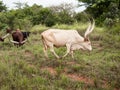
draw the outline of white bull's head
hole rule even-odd
[[[91,51],[92,49],[91,41],[89,39],[89,35],[93,30],[95,26],[95,22],[93,18],[91,18],[93,19],[89,21],[92,23],[89,23],[89,25],[85,33],[84,38],[84,43],[83,41],[82,45],[85,50],[87,50]]]
[[[72,46],[72,49],[75,49],[73,50],[78,49],[87,50],[91,51],[92,49],[91,40],[90,42],[88,35],[89,37],[89,35],[93,30],[95,26],[95,22],[93,18],[91,22],[91,19],[88,27],[85,33],[83,41],[79,42],[79,43]]]

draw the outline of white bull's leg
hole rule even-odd
[[[70,52],[70,50],[71,44],[66,44],[67,50],[66,54],[62,56],[64,57],[63,58],[67,56]]]
[[[49,47],[47,45],[44,38],[43,40],[42,38],[43,45],[43,49],[45,57],[48,58],[48,56],[47,51]]]
[[[57,58],[59,59],[60,57],[55,53],[54,49],[53,44],[50,46],[50,50],[56,57]]]
[[[46,58],[48,58],[47,50],[48,49],[44,47],[43,50]]]
[[[71,57],[74,59],[74,53],[72,49],[70,52]]]

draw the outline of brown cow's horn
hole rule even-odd
[[[19,44],[19,42],[11,40],[10,40],[12,43]],[[21,42],[21,44],[25,43],[27,40],[25,40]]]
[[[19,42],[11,40],[10,41],[15,44],[19,44]]]
[[[26,42],[27,40],[28,39],[25,40],[21,42],[22,44]]]
[[[7,34],[6,35],[1,38],[4,39],[10,35],[9,33]]]

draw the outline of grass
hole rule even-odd
[[[0,42],[0,90],[49,90],[47,89],[54,90],[116,90],[114,89],[119,90],[120,88],[120,84],[119,86],[120,80],[120,61],[119,36],[114,35],[111,39],[110,36],[107,32],[106,33],[104,28],[96,27],[94,31],[91,35],[90,37],[92,41],[93,47],[93,51],[89,53],[90,52],[76,51],[75,54],[75,59],[71,59],[70,55],[62,59],[57,59],[49,52],[48,51],[49,57],[49,59],[46,59],[43,52],[42,47],[42,43],[40,37],[40,33],[49,28],[41,25],[40,26],[36,26],[31,29],[32,33],[29,38],[29,44],[28,42],[24,45],[21,47],[17,48],[10,43],[8,39],[6,39],[4,43]],[[81,29],[78,24],[76,24],[72,26],[64,25],[59,25],[53,26],[53,28],[70,29],[76,29],[80,31],[78,32],[83,32],[86,27],[86,25],[82,25],[83,28]],[[55,49],[58,54],[61,55],[65,54],[66,48],[58,48],[60,49]],[[111,41],[114,40],[116,41]]]

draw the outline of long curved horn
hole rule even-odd
[[[88,38],[89,35],[93,30],[95,26],[95,22],[93,18],[92,17],[93,22],[91,26],[91,22],[89,25],[85,33],[84,37],[87,38]]]
[[[16,44],[21,44],[18,42],[13,40],[9,40],[13,43]],[[20,43],[23,44],[28,40],[25,40]]]
[[[1,38],[4,39],[10,35],[8,32],[6,35]]]
[[[15,44],[19,44],[19,42],[11,40],[10,41]]]
[[[25,40],[21,42],[21,44],[25,43],[27,40],[26,38]]]

